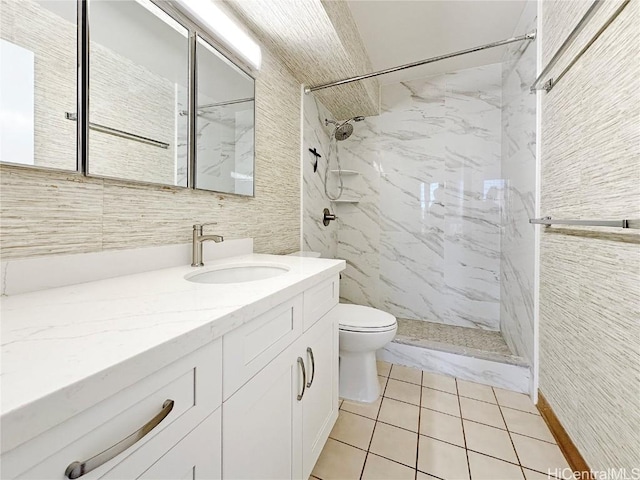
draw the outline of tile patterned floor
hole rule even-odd
[[[312,474],[312,479],[339,480],[535,480],[551,478],[546,472],[569,467],[547,426],[530,399],[525,395],[379,361],[378,370],[383,396],[371,405],[342,401],[337,422]]]
[[[443,351],[514,364],[527,364],[522,358],[512,354],[500,332],[437,323],[427,321],[398,318],[398,330],[394,342],[423,347]]]
[[[510,355],[511,353],[504,339],[499,331],[484,330],[476,328],[469,328],[426,321],[421,320],[403,319],[399,319],[398,326],[398,334],[420,338],[427,338],[438,342],[481,350],[489,351],[500,354]]]

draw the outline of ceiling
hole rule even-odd
[[[526,2],[525,0],[412,0],[349,0],[348,4],[373,67],[375,71],[469,48],[508,38],[513,35]],[[498,47],[378,77],[380,84],[394,83],[440,73],[500,62],[506,47]]]

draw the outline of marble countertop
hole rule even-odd
[[[0,415],[2,426],[2,452],[7,451],[99,402],[109,393],[115,393],[214,340],[324,279],[336,274],[345,268],[345,261],[302,257],[252,254],[210,262],[199,271],[203,272],[216,267],[268,262],[289,267],[288,273],[268,279],[241,284],[202,284],[186,281],[183,276],[195,272],[191,266],[170,268],[2,298],[0,303],[2,356],[1,375],[2,389]]]

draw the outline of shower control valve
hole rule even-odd
[[[323,211],[323,224],[324,226],[328,226],[331,220],[332,221],[337,220],[337,216],[335,214],[331,214],[329,209],[325,208]]]

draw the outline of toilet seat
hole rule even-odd
[[[340,304],[335,307],[339,320],[339,330],[346,331],[368,333],[388,332],[395,329],[397,324],[396,319],[393,315],[374,308],[359,305],[345,304]]]

